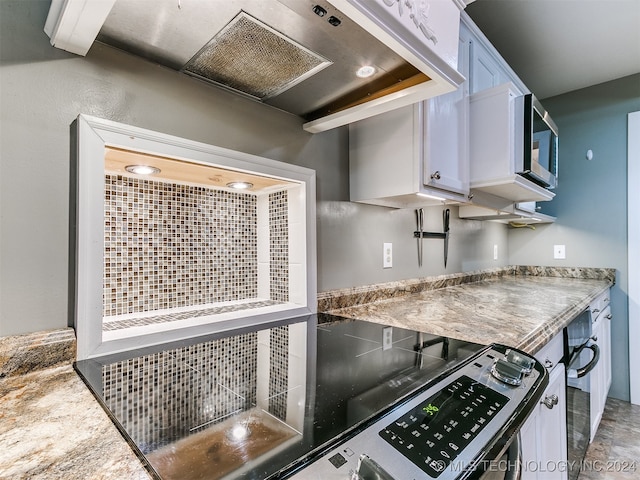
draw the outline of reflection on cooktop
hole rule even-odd
[[[154,476],[161,479],[268,478],[416,390],[481,348],[476,345],[399,328],[323,315],[320,324],[316,315],[283,321],[271,328],[257,327],[158,347],[77,362],[76,369],[99,398],[116,425],[145,462]]]
[[[287,445],[287,441],[299,439],[300,434],[281,421],[260,409],[252,409],[238,414],[197,433],[154,451],[146,456],[163,480],[217,480],[233,472],[241,471],[246,461],[280,449]]]

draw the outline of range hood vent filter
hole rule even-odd
[[[311,51],[244,12],[240,12],[195,55],[182,69],[185,73],[223,86],[261,100],[276,96],[333,63]]]

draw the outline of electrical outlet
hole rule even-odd
[[[383,350],[388,350],[392,348],[392,328],[394,327],[387,326],[389,327],[384,327],[382,331],[382,342]]]
[[[553,248],[554,255],[554,259],[564,259],[566,258],[565,249],[565,245],[554,245]]]
[[[383,243],[383,268],[392,268],[393,263],[392,260],[392,243]]]
[[[496,260],[498,259],[498,245],[496,244],[494,244],[493,251],[493,259]]]

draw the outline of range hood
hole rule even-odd
[[[411,0],[237,0],[53,0],[45,27],[53,46],[84,56],[94,41],[101,42],[301,117],[306,120],[304,129],[313,133],[326,130],[451,91],[458,87],[464,80],[457,70],[458,37],[460,11],[466,6],[464,0],[433,0],[428,3]],[[373,74],[367,78],[358,77],[355,72],[362,67],[372,67]]]

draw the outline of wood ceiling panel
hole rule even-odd
[[[185,161],[122,149],[107,147],[105,154],[105,173],[155,181],[161,181],[201,186],[209,188],[219,188],[227,190],[241,191],[247,193],[260,193],[266,190],[276,190],[280,187],[285,187],[296,183],[291,181],[223,168],[215,166]],[[160,169],[160,173],[152,175],[139,175],[128,172],[125,168],[131,165],[148,165]],[[244,190],[235,190],[226,186],[231,182],[247,182],[254,184],[252,188]]]

